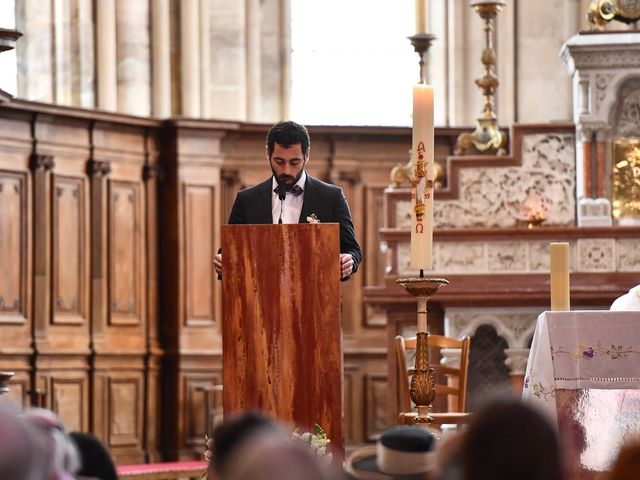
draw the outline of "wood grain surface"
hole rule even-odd
[[[237,411],[258,409],[292,426],[312,430],[314,423],[320,424],[331,438],[333,446],[341,452],[343,448],[342,418],[343,414],[343,375],[339,277],[339,226],[335,224],[299,224],[295,225],[223,225],[222,238],[224,267],[222,286],[223,326],[223,370],[224,388],[223,399],[225,415]]]

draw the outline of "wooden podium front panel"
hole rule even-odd
[[[223,323],[223,403],[225,415],[237,411],[258,409],[293,426],[312,431],[315,423],[322,425],[338,452],[343,450],[343,377],[339,277],[339,226],[335,224],[297,224],[293,225],[224,225],[222,231],[223,270],[222,291]]]

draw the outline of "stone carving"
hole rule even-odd
[[[395,214],[396,228],[404,228],[411,229],[411,200],[399,200],[395,202],[395,207],[396,211]]]
[[[640,254],[639,241],[636,239],[619,239],[616,246],[617,260],[616,262],[617,266],[617,271],[623,271],[628,272],[633,271],[640,272]]]
[[[489,270],[499,272],[524,272],[527,270],[526,259],[526,243],[522,242],[496,242],[487,244]]]
[[[615,271],[615,259],[614,255],[615,249],[615,239],[577,239],[578,249],[578,267],[579,271],[590,272]]]
[[[592,51],[585,52],[573,51],[571,53],[576,69],[593,68],[611,68],[627,69],[640,67],[640,57],[635,50],[609,51],[605,56],[600,50],[596,52]]]
[[[620,90],[618,97],[620,101],[616,107],[615,120],[615,138],[637,138],[640,127],[640,79],[634,79],[624,83]]]
[[[465,242],[445,243],[443,242],[438,245],[433,259],[437,259],[438,270],[446,271],[448,273],[460,273],[483,272],[487,272],[487,266],[485,250],[485,244],[481,242]]]
[[[559,225],[575,225],[575,191],[574,136],[567,134],[545,134],[524,135],[522,145],[522,167],[513,167],[465,168],[460,171],[460,195],[458,199],[438,201],[436,192],[434,219],[435,227],[507,227],[516,225],[521,213],[521,206],[530,191],[535,191],[541,196],[548,210],[548,224]]]
[[[539,310],[528,311],[521,309],[508,310],[482,309],[448,309],[445,318],[445,334],[449,336],[460,337],[464,335],[472,336],[481,325],[489,325],[494,327],[499,336],[505,339],[510,349],[528,348],[534,333],[537,318],[540,312]]]
[[[605,98],[607,94],[609,86],[615,75],[611,73],[598,73],[595,77],[595,111],[598,111],[602,102]]]
[[[525,375],[528,359],[530,348],[509,348],[504,351],[507,357],[505,363],[510,370],[511,375]]]

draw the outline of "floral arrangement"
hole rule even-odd
[[[327,452],[327,447],[331,441],[324,430],[319,424],[314,424],[314,433],[308,432],[300,432],[298,428],[293,431],[291,435],[292,440],[311,449],[312,452],[328,463],[332,461],[332,453]],[[213,445],[213,439],[205,434],[205,441],[203,455],[206,462],[210,464],[213,459],[213,455],[212,451]],[[205,471],[201,479],[207,479],[207,471]]]
[[[327,451],[327,447],[331,441],[328,437],[323,429],[319,424],[315,424],[314,429],[314,433],[308,432],[300,433],[298,429],[294,430],[292,434],[292,439],[309,447],[314,453],[328,462],[330,462],[332,458],[332,454]]]

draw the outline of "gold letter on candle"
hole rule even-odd
[[[550,244],[550,279],[551,301],[551,311],[566,311],[570,310],[570,294],[569,271],[569,244],[566,242],[555,242]]]

